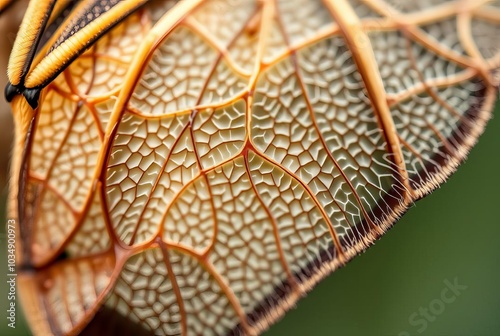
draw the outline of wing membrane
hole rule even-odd
[[[483,130],[497,94],[500,46],[493,37],[500,21],[485,14],[491,7],[478,1],[454,1],[431,8],[398,8],[382,1],[269,1],[263,2],[222,0],[170,3],[161,8],[168,12],[159,19],[156,4],[149,4],[123,21],[73,62],[43,90],[25,183],[38,190],[37,201],[26,205],[31,210],[33,231],[28,248],[35,268],[60,270],[59,265],[113,255],[112,276],[105,277],[103,294],[84,313],[70,310],[63,315],[71,324],[56,315],[59,302],[40,290],[40,297],[48,306],[46,328],[67,333],[79,331],[89,322],[86,332],[109,330],[108,316],[117,324],[124,318],[142,334],[197,334],[209,330],[217,334],[253,334],[263,331],[327,274],[342,266],[378,239],[412,203],[435,188],[454,171]],[[68,260],[55,261],[64,252]],[[475,23],[486,19],[489,25]]]

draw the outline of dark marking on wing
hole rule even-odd
[[[58,47],[65,41],[79,32],[83,28],[93,21],[97,19],[105,12],[110,10],[118,4],[120,0],[94,0],[86,4],[83,8],[79,8],[79,12],[78,15],[73,17],[70,21],[65,23],[65,27],[66,26],[55,43],[50,49],[49,53]]]
[[[30,106],[34,109],[38,108],[38,103],[40,95],[42,88],[32,88],[34,89],[25,88],[24,92],[23,90],[23,95]]]
[[[125,317],[116,311],[105,306],[102,306],[97,312],[93,319],[90,322],[80,333],[81,336],[108,335],[137,336],[150,336],[155,335],[153,331],[145,329],[140,323],[135,322],[130,319]]]
[[[56,32],[63,23],[66,18],[70,15],[74,8],[78,4],[78,0],[59,0],[56,4],[50,18],[47,26],[43,34],[37,50],[37,55],[41,49],[50,39]]]
[[[10,102],[11,102],[14,97],[18,94],[21,94],[22,92],[19,87],[13,85],[9,82],[8,82],[4,90],[4,95],[7,101]]]

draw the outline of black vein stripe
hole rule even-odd
[[[59,0],[54,7],[54,10],[51,15],[47,26],[43,34],[36,53],[37,54],[41,51],[42,47],[47,43],[56,32],[66,19],[71,13],[76,5],[78,4],[78,0]]]

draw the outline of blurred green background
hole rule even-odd
[[[345,336],[372,335],[436,335],[465,336],[500,335],[500,166],[500,102],[495,111],[496,118],[490,122],[485,133],[471,153],[469,158],[443,187],[417,203],[387,234],[365,253],[324,280],[281,321],[272,327],[265,335],[341,335]],[[0,258],[0,308],[1,314],[0,335],[28,335],[28,331],[18,310],[17,328],[15,332],[7,328],[6,315],[6,258]],[[452,303],[443,303],[441,296],[446,280],[466,286]],[[425,329],[420,307],[429,309],[429,304],[437,315],[430,310]],[[5,217],[4,204],[2,200],[1,217]],[[2,256],[6,252],[2,236]],[[2,186],[3,198],[7,189]],[[412,325],[409,320],[412,314],[414,319]]]

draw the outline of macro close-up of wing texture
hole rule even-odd
[[[462,162],[491,117],[500,82],[500,1],[474,0],[441,1],[351,0],[84,1],[64,9],[60,1],[39,1],[53,10],[51,16],[29,6],[27,14],[46,24],[15,43],[9,66],[6,94],[11,103],[16,127],[8,213],[18,221],[19,297],[34,335],[202,335],[254,335],[262,333],[326,276],[375,243],[413,203],[438,187]]]

